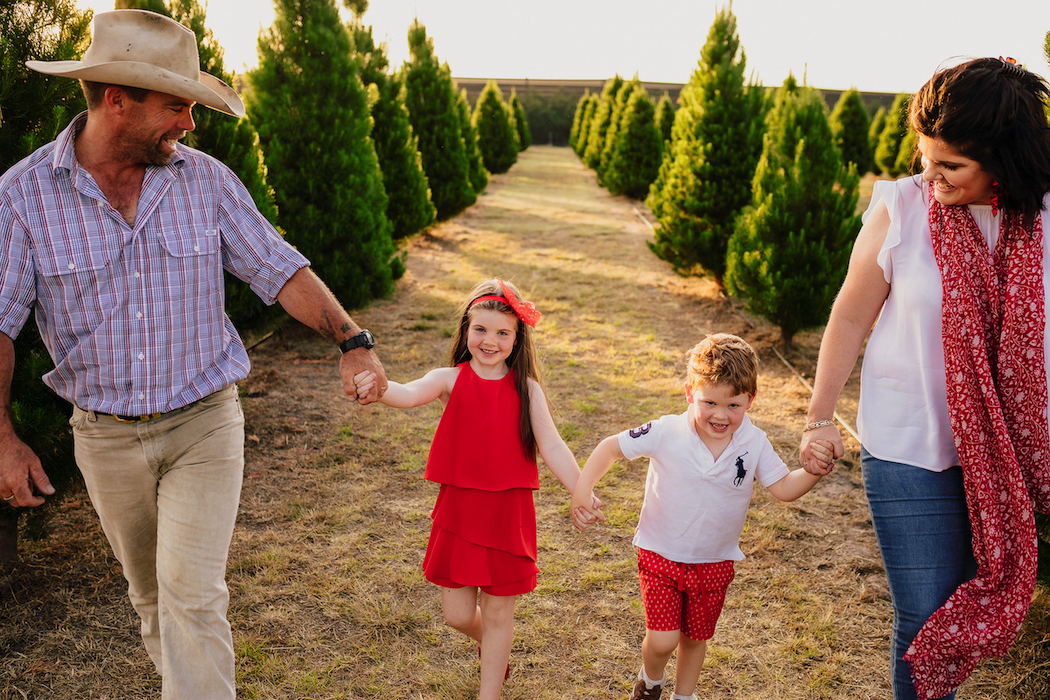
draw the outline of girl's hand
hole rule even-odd
[[[591,493],[586,494],[577,494],[573,496],[570,507],[570,514],[572,522],[575,528],[581,532],[591,525],[600,520],[604,522],[606,518],[600,509],[601,501]]]
[[[358,401],[367,396],[375,388],[377,380],[377,376],[375,372],[367,370],[356,374],[353,378],[356,390]]]

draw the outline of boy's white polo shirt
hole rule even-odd
[[[697,434],[686,413],[669,415],[618,435],[619,446],[625,458],[650,457],[645,496],[633,544],[680,563],[698,563],[745,559],[739,544],[756,476],[766,488],[785,477],[790,471],[774,450],[765,433],[745,417],[718,460],[714,460],[710,451]]]

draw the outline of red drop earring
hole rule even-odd
[[[991,204],[993,216],[997,215],[1000,207],[999,188],[999,184],[997,181],[993,181],[992,186]]]

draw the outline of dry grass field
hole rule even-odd
[[[442,623],[438,591],[424,580],[420,568],[437,486],[421,478],[428,447],[441,410],[435,405],[403,412],[380,406],[360,408],[341,397],[336,350],[300,328],[289,328],[253,349],[254,372],[241,388],[247,420],[246,470],[239,522],[229,558],[230,612],[238,658],[238,684],[242,698],[359,698],[461,700],[476,697],[478,664],[475,646]],[[707,332],[731,331],[753,342],[764,363],[752,419],[768,433],[784,460],[793,466],[809,392],[772,349],[779,332],[742,311],[705,280],[680,278],[649,252],[641,204],[607,195],[569,149],[532,147],[508,174],[495,177],[476,207],[410,241],[407,272],[393,297],[354,313],[359,323],[373,331],[391,379],[408,380],[444,363],[456,305],[478,279],[497,275],[514,280],[544,314],[537,336],[560,431],[581,463],[602,437],[683,407],[683,354]],[[856,442],[848,439],[846,459],[807,496],[783,505],[757,487],[742,545],[748,558],[740,564],[697,691],[700,699],[888,699],[888,639],[891,608],[860,481]],[[538,496],[540,587],[519,600],[506,700],[625,699],[639,665],[643,623],[631,539],[643,493],[645,462],[618,463],[598,487],[609,521],[580,535],[569,526],[566,493],[546,470]],[[0,576],[0,700],[159,697],[159,682],[142,648],[120,574],[85,497],[67,501],[47,540],[23,543],[22,564]],[[959,693],[963,700],[1044,700],[1050,696],[1050,595],[1039,593],[1019,641],[1007,659],[985,663]],[[788,359],[806,378],[812,375],[820,333],[802,333]],[[856,386],[850,385],[838,408],[849,421],[854,419]]]

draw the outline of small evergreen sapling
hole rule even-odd
[[[728,247],[725,283],[729,292],[745,301],[749,310],[779,326],[783,344],[789,348],[797,331],[824,323],[844,277],[852,244],[861,223],[855,212],[859,179],[855,167],[844,168],[833,142],[824,100],[815,89],[799,86],[791,75],[776,93],[775,103],[768,116],[762,156],[754,176],[752,205],[740,215]]]
[[[746,61],[736,30],[736,19],[727,8],[717,14],[701,53],[699,65],[682,91],[672,130],[671,148],[664,153],[657,179],[651,187],[647,203],[658,222],[654,240],[649,246],[657,256],[671,263],[677,273],[689,275],[709,275],[721,284],[725,271],[726,248],[737,214],[751,200],[751,183],[762,147],[763,120],[766,104],[763,88],[745,84],[744,73]]]
[[[873,159],[868,133],[870,126],[870,120],[859,91],[854,87],[841,94],[831,114],[830,121],[834,142],[840,153],[844,164],[852,163],[856,165],[859,176],[868,172]]]
[[[460,91],[457,103],[457,107],[466,156],[469,168],[469,178],[471,185],[478,195],[483,193],[489,181],[489,172],[486,170],[478,143],[477,133],[474,127],[466,89]]]
[[[639,85],[634,88],[626,106],[606,170],[605,183],[611,193],[641,199],[648,194],[650,186],[657,176],[661,154],[661,139],[655,123],[655,109],[645,89]]]
[[[520,151],[526,150],[532,143],[532,137],[525,108],[519,99],[514,88],[512,88],[509,106],[514,118]]]
[[[605,83],[594,112],[581,157],[586,166],[592,169],[597,169],[601,159],[601,154],[605,144],[606,135],[610,125],[615,102],[618,94],[624,83],[623,79],[618,74]]]
[[[477,133],[478,145],[485,167],[490,173],[497,174],[507,172],[517,159],[518,150],[516,128],[512,121],[512,116],[495,81],[489,80],[478,98],[473,116],[473,124]]]

